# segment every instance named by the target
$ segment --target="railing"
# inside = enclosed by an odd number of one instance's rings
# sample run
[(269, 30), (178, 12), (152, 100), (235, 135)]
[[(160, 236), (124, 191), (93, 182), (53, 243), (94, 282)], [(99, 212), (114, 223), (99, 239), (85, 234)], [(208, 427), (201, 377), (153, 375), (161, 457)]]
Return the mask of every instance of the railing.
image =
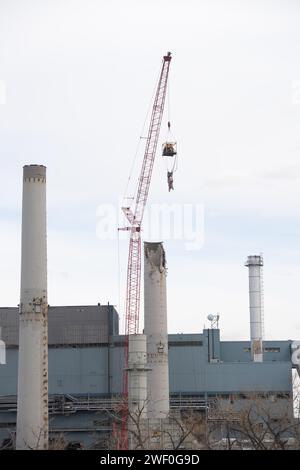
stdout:
[[(122, 406), (122, 401), (120, 397), (111, 397), (103, 398), (86, 396), (84, 397), (75, 397), (69, 394), (65, 395), (54, 395), (49, 397), (49, 415), (60, 414), (69, 415), (81, 411), (110, 411), (117, 412), (121, 410)], [(211, 402), (207, 400), (197, 397), (170, 397), (170, 409), (181, 409), (202, 410), (204, 411), (209, 409)], [(0, 396), (0, 412), (17, 412), (17, 396)]]

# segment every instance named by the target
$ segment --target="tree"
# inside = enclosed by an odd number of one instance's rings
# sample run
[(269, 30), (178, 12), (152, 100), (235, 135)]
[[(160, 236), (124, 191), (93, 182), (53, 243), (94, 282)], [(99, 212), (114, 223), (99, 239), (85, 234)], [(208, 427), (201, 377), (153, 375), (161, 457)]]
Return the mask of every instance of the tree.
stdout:
[(294, 418), (291, 408), (290, 400), (283, 394), (272, 395), (250, 394), (242, 398), (238, 397), (234, 397), (231, 403), (224, 405), (223, 401), (219, 400), (215, 409), (207, 423), (208, 427), (209, 443), (210, 448), (241, 449), (269, 450), (300, 449), (300, 431), (299, 420)]

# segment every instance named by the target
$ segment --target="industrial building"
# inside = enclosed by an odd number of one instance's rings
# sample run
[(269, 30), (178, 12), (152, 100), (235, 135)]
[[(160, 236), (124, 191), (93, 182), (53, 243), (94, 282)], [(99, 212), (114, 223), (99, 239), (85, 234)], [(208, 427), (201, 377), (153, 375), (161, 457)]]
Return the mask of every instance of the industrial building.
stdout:
[[(292, 369), (299, 366), (300, 343), (296, 341), (266, 341), (263, 337), (263, 300), (262, 277), (263, 258), (259, 255), (249, 256), (245, 264), (249, 269), (250, 341), (221, 341), (217, 316), (210, 315), (211, 327), (198, 334), (168, 334), (167, 317), (166, 255), (162, 242), (144, 242), (144, 331), (141, 335), (138, 330), (139, 296), (141, 273), (141, 242), (138, 229), (132, 229), (133, 237), (131, 241), (132, 259), (135, 269), (129, 268), (132, 296), (127, 296), (126, 324), (125, 335), (119, 335), (119, 315), (113, 305), (71, 306), (49, 306), (47, 296), (46, 167), (39, 165), (26, 165), (23, 170), (21, 290), (19, 307), (0, 308), (1, 341), (6, 345), (6, 362), (0, 365), (0, 445), (11, 441), (17, 449), (47, 449), (50, 440), (63, 435), (67, 442), (79, 444), (86, 448), (109, 448), (118, 423), (122, 423), (116, 431), (117, 448), (134, 448), (135, 442), (128, 438), (133, 413), (142, 409), (143, 429), (149, 448), (153, 448), (152, 431), (160, 427), (165, 433), (174, 416), (179, 417), (188, 410), (212, 419), (217, 400), (224, 407), (228, 403), (236, 403), (238, 410), (252, 393), (276, 401), (276, 408), (287, 407), (289, 417), (293, 417), (293, 392)], [(166, 443), (156, 441), (154, 445), (160, 449)]]
[[(81, 306), (49, 307), (49, 418), (50, 436), (66, 433), (68, 441), (81, 442), (86, 448), (104, 440), (112, 430), (112, 416), (117, 409), (122, 389), (124, 336), (119, 335), (119, 316), (113, 305), (99, 305), (92, 306)], [(206, 412), (216, 396), (229, 401), (233, 397), (242, 399), (252, 392), (258, 392), (275, 396), (289, 403), (292, 410), (292, 368), (297, 366), (292, 361), (293, 341), (263, 341), (263, 362), (256, 362), (251, 359), (251, 341), (221, 341), (219, 328), (211, 328), (197, 334), (172, 334), (168, 336), (169, 377), (170, 393), (170, 408), (183, 410), (189, 408)], [(2, 338), (6, 344), (6, 365), (0, 365), (0, 442), (14, 434), (16, 427), (18, 359), (18, 331), (19, 313), (17, 308), (0, 308), (0, 323), (2, 331)]]
[[(6, 362), (0, 365), (0, 447), (10, 445), (17, 449), (48, 449), (52, 441), (61, 436), (68, 442), (87, 448), (111, 448), (113, 438), (118, 449), (135, 449), (136, 445), (133, 414), (141, 412), (141, 433), (147, 449), (172, 448), (163, 436), (168, 434), (171, 442), (178, 431), (172, 424), (187, 412), (193, 412), (197, 417), (220, 420), (215, 410), (224, 412), (227, 403), (234, 406), (237, 414), (252, 394), (274, 403), (274, 409), (286, 408), (289, 416), (293, 421), (293, 392), (292, 369), (299, 366), (300, 341), (266, 341), (263, 335), (263, 299), (262, 276), (263, 259), (261, 255), (248, 256), (246, 264), (249, 275), (250, 341), (221, 341), (218, 316), (210, 315), (211, 327), (198, 334), (168, 334), (166, 255), (162, 242), (145, 242), (142, 249), (141, 230), (144, 211), (146, 206), (166, 95), (171, 53), (164, 56), (154, 102), (136, 198), (132, 207), (122, 207), (128, 225), (119, 229), (130, 231), (124, 335), (119, 334), (119, 315), (113, 305), (63, 306), (48, 305), (47, 283), (46, 167), (42, 165), (25, 165), (23, 169), (22, 238), (20, 302), (17, 308), (0, 308), (0, 339), (6, 345)], [(143, 335), (139, 333), (140, 301), (142, 271), (144, 275)], [(173, 169), (168, 176), (169, 192), (173, 187)], [(175, 156), (176, 142), (167, 141), (166, 145), (174, 145), (171, 157)], [(222, 426), (216, 432), (222, 437)], [(142, 270), (142, 251), (145, 256)], [(192, 440), (185, 445), (193, 447)]]

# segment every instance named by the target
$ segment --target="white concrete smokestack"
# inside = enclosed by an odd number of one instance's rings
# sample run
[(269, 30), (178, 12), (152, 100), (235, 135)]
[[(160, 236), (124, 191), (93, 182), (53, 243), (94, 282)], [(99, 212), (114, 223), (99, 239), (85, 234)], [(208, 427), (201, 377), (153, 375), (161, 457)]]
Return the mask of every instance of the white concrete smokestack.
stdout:
[(17, 449), (47, 449), (48, 445), (48, 345), (47, 332), (48, 328), (47, 277), (46, 211), (46, 167), (38, 165), (26, 165), (23, 169), (23, 191), (21, 279), (20, 311), (19, 322), (18, 400), (17, 417), (17, 436), (16, 445)]
[(262, 274), (263, 260), (262, 256), (254, 255), (256, 256), (248, 256), (247, 262), (245, 264), (249, 269), (249, 295), (250, 317), (250, 327), (251, 349), (252, 358), (254, 362), (263, 362), (263, 346), (262, 342), (263, 338), (263, 303), (262, 280)]
[(146, 335), (140, 334), (129, 335), (128, 362), (128, 404), (129, 414), (135, 417), (146, 418), (147, 416), (147, 343), (147, 339)]
[(128, 439), (129, 449), (136, 449), (140, 439), (137, 439), (137, 430), (142, 431), (144, 422), (147, 417), (147, 364), (147, 339), (146, 335), (140, 334), (129, 334), (128, 355), (128, 410), (129, 414), (128, 419)]
[(169, 381), (168, 358), (168, 341), (167, 318), (166, 283), (166, 265), (165, 252), (162, 243), (156, 243), (144, 242), (144, 332), (147, 337), (147, 354), (149, 370), (147, 379), (148, 401), (148, 418), (165, 418), (169, 412)]

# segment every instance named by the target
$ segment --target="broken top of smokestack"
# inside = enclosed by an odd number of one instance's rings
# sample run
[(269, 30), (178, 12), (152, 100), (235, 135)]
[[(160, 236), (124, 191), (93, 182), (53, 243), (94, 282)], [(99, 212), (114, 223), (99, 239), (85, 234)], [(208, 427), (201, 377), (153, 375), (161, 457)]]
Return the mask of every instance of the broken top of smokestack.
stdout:
[(253, 255), (249, 256), (245, 264), (249, 269), (249, 295), (250, 317), (250, 328), (251, 350), (252, 358), (254, 362), (263, 362), (263, 356), (263, 299), (262, 276), (263, 258), (261, 255)]
[(166, 257), (162, 242), (144, 242), (145, 257), (149, 262), (153, 268), (154, 269), (158, 269), (161, 273), (165, 271), (166, 271)]
[(155, 243), (145, 242), (144, 245), (144, 332), (147, 337), (147, 355), (149, 369), (147, 382), (148, 404), (148, 418), (164, 418), (168, 415), (169, 409), (169, 381), (168, 358), (168, 341), (167, 318), (166, 277), (166, 257), (162, 242)]

